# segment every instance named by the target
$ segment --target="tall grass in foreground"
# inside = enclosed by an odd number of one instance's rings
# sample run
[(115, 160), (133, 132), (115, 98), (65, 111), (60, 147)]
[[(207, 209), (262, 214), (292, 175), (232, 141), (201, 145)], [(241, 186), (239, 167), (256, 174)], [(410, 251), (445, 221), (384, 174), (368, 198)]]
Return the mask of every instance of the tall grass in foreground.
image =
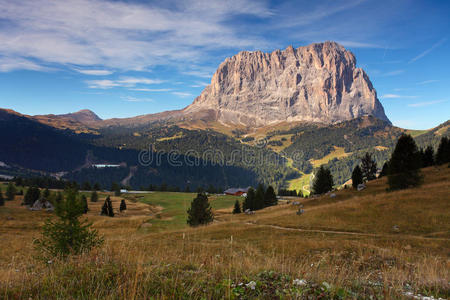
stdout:
[[(185, 235), (176, 234), (165, 240), (139, 240), (136, 236), (128, 241), (122, 240), (110, 243), (102, 249), (83, 255), (71, 257), (67, 260), (56, 260), (41, 264), (31, 259), (13, 259), (7, 269), (0, 270), (0, 298), (11, 299), (31, 298), (36, 299), (140, 299), (153, 297), (159, 299), (201, 299), (238, 298), (243, 295), (249, 298), (272, 298), (282, 294), (289, 298), (299, 298), (310, 294), (327, 298), (334, 297), (340, 298), (400, 297), (410, 289), (415, 293), (430, 294), (438, 296), (449, 296), (449, 262), (425, 254), (414, 258), (398, 250), (387, 251), (376, 247), (349, 242), (334, 251), (317, 251), (313, 254), (293, 258), (285, 247), (293, 247), (289, 242), (265, 254), (249, 243), (228, 239), (207, 242), (200, 235), (189, 233)], [(304, 279), (309, 283), (305, 286), (295, 286), (293, 279)], [(253, 281), (256, 285), (254, 291), (248, 284)], [(271, 245), (263, 245), (270, 250)]]

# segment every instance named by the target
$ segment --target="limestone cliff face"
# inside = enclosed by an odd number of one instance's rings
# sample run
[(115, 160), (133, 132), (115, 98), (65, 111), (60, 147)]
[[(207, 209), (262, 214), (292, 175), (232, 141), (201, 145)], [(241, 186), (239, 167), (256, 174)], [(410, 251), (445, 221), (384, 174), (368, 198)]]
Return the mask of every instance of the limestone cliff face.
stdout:
[(277, 50), (271, 53), (255, 52), (242, 52), (224, 61), (219, 67), (215, 73), (210, 84), (193, 103), (183, 111), (187, 114), (194, 114), (206, 110), (213, 111), (217, 121), (229, 124), (242, 124), (252, 126), (261, 126), (284, 121), (300, 121), (332, 123), (369, 115), (388, 121), (381, 104), (377, 98), (377, 94), (365, 72), (360, 68), (356, 68), (356, 60), (353, 54), (340, 45), (334, 42), (325, 42), (297, 48), (289, 47), (283, 51)]

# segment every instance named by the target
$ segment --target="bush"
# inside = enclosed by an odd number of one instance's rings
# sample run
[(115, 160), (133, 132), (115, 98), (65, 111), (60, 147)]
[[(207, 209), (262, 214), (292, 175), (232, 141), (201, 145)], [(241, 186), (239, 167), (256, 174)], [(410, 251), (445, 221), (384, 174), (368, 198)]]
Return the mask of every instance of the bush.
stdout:
[(33, 187), (28, 188), (24, 198), (24, 204), (27, 205), (33, 205), (35, 201), (37, 201), (40, 197), (40, 191), (38, 187), (33, 186)]
[(42, 238), (35, 240), (35, 248), (40, 251), (42, 258), (47, 259), (57, 257), (65, 257), (72, 254), (80, 254), (84, 252), (88, 252), (94, 248), (103, 244), (103, 238), (99, 236), (97, 230), (91, 229), (92, 223), (87, 223), (87, 220), (80, 221), (79, 218), (83, 213), (84, 207), (83, 203), (77, 199), (76, 191), (68, 190), (66, 199), (58, 203), (55, 208), (55, 212), (58, 220), (47, 219), (43, 227)]
[(126, 203), (124, 199), (122, 199), (120, 204), (120, 208), (119, 209), (121, 213), (122, 211), (127, 209)]
[(16, 190), (13, 184), (10, 182), (7, 187), (6, 193), (5, 193), (7, 200), (11, 201), (15, 199), (14, 198), (16, 194)]

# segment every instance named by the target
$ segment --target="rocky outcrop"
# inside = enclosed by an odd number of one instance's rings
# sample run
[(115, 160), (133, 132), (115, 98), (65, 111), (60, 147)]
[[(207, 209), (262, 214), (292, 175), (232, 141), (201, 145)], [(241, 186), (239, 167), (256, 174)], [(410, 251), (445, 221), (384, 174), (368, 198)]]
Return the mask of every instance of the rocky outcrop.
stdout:
[(367, 75), (361, 68), (357, 68), (355, 56), (349, 51), (335, 42), (325, 42), (297, 48), (289, 47), (283, 51), (277, 50), (271, 53), (264, 53), (260, 51), (251, 52), (245, 51), (225, 60), (219, 67), (212, 78), (211, 83), (192, 104), (183, 111), (187, 115), (197, 115), (202, 111), (213, 111), (217, 121), (229, 124), (240, 124), (252, 126), (262, 126), (285, 121), (299, 121), (331, 123), (347, 120), (367, 115), (371, 115), (385, 121), (389, 121), (373, 87)]

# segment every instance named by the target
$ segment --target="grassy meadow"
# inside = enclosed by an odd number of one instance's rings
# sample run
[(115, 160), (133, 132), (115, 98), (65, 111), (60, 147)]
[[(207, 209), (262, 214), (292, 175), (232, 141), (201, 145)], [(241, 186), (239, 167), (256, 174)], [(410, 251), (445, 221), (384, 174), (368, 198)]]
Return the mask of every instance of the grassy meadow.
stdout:
[(449, 277), (450, 263), (450, 168), (442, 166), (424, 169), (424, 184), (419, 188), (387, 193), (385, 178), (368, 183), (368, 188), (360, 192), (349, 189), (339, 190), (334, 198), (327, 195), (302, 199), (304, 214), (296, 215), (298, 207), (291, 203), (298, 198), (284, 198), (277, 206), (258, 211), (253, 215), (232, 215), (231, 208), (237, 198), (242, 202), (243, 197), (209, 196), (215, 215), (215, 220), (211, 225), (191, 228), (186, 225), (186, 211), (195, 194), (160, 192), (112, 197), (113, 206), (116, 210), (122, 197), (126, 198), (128, 210), (111, 218), (98, 215), (106, 193), (100, 193), (99, 203), (89, 203), (90, 210), (86, 216), (105, 238), (104, 246), (87, 254), (70, 258), (66, 261), (38, 261), (32, 240), (40, 236), (40, 228), (46, 218), (53, 214), (46, 212), (31, 212), (21, 205), (20, 195), (0, 209), (0, 299), (261, 299), (406, 299), (418, 294), (444, 298), (450, 297)]

